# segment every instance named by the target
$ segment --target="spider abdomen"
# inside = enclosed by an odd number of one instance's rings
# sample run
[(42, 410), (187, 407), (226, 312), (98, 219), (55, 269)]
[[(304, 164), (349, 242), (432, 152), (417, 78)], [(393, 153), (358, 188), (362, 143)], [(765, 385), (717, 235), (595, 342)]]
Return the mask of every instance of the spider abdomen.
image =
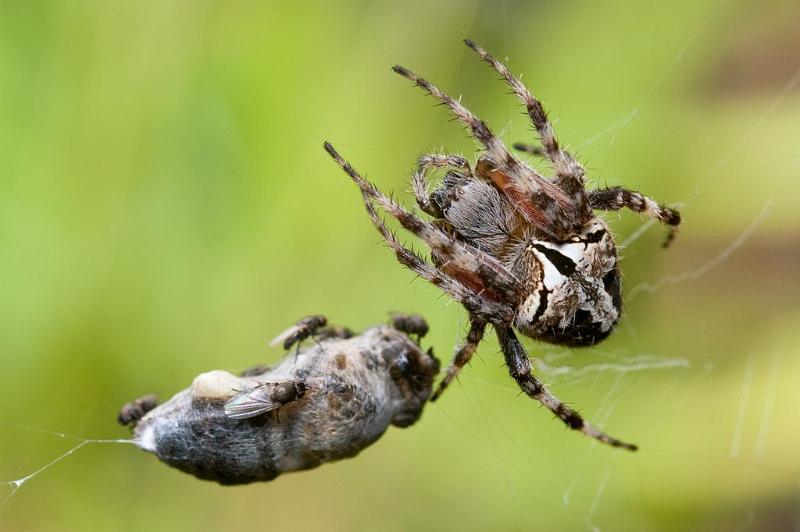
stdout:
[(609, 335), (619, 318), (621, 310), (619, 271), (616, 250), (612, 237), (603, 221), (595, 217), (579, 235), (563, 242), (552, 242), (544, 240), (530, 240), (524, 250), (539, 269), (532, 275), (531, 290), (518, 308), (515, 326), (526, 336), (558, 344), (573, 346), (586, 346), (595, 344)]

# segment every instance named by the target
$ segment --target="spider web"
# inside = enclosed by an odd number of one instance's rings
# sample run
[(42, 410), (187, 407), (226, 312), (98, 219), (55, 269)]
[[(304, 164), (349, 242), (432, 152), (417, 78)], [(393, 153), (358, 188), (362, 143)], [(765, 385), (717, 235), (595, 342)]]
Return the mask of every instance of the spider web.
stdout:
[(2, 482), (9, 490), (6, 496), (0, 499), (0, 509), (15, 495), (17, 491), (23, 487), (26, 483), (75, 453), (82, 448), (90, 444), (135, 444), (135, 440), (125, 439), (106, 439), (84, 438), (64, 433), (46, 430), (36, 427), (0, 421), (3, 426), (44, 434), (69, 441), (76, 442), (64, 452), (38, 468), (17, 479)]
[[(787, 361), (783, 352), (750, 352), (742, 365), (730, 365), (724, 352), (709, 352), (705, 356), (691, 358), (652, 346), (640, 349), (635, 317), (627, 316), (621, 332), (632, 346), (607, 350), (596, 348), (587, 356), (577, 357), (567, 350), (536, 352), (535, 369), (554, 389), (579, 390), (584, 387), (596, 393), (588, 419), (600, 427), (613, 427), (615, 414), (653, 380), (662, 384), (661, 399), (670, 406), (656, 406), (654, 416), (644, 418), (643, 459), (635, 458), (632, 464), (625, 455), (613, 453), (591, 441), (577, 456), (563, 452), (557, 459), (570, 463), (557, 478), (544, 463), (543, 452), (531, 448), (531, 441), (520, 441), (509, 416), (498, 416), (486, 396), (487, 391), (518, 392), (511, 381), (478, 376), (468, 370), (498, 361), (485, 349), (461, 377), (461, 392), (465, 409), (442, 404), (432, 409), (437, 422), (432, 425), (449, 440), (461, 442), (518, 507), (526, 504), (524, 485), (530, 474), (538, 477), (544, 497), (579, 517), (580, 524), (590, 529), (616, 528), (601, 515), (605, 504), (612, 505), (610, 492), (619, 493), (620, 475), (627, 479), (639, 477), (641, 498), (648, 505), (655, 496), (642, 468), (654, 456), (686, 466), (700, 459), (718, 461), (745, 474), (760, 473), (793, 476), (796, 485), (792, 496), (797, 500), (797, 463), (780, 468), (767, 459), (781, 391), (779, 383)], [(796, 176), (797, 161), (787, 161), (785, 178), (743, 219), (733, 236), (687, 266), (626, 287), (628, 303), (656, 295), (669, 298), (677, 287), (708, 278), (751, 242), (778, 202), (782, 181)], [(710, 436), (721, 444), (717, 453), (694, 455), (690, 445), (675, 445), (663, 436), (672, 431), (656, 418), (694, 407), (704, 384), (723, 370), (738, 373), (736, 400), (729, 410), (718, 415), (729, 420), (732, 430), (716, 430)], [(652, 98), (682, 65), (686, 56), (697, 52), (697, 40), (725, 10), (727, 2), (719, 2), (697, 26), (635, 106), (595, 133), (572, 145), (576, 152), (600, 144), (607, 150), (599, 172), (603, 171), (628, 130), (640, 123)], [(725, 169), (779, 111), (800, 82), (799, 68), (758, 112), (750, 127), (709, 157), (708, 171), (696, 179), (692, 188), (682, 197), (681, 206), (691, 212), (700, 207), (699, 202), (713, 199), (712, 191), (725, 177)], [(4, 427), (41, 433), (74, 443), (66, 451), (21, 477), (4, 482), (9, 492), (0, 502), (0, 512), (25, 484), (90, 444), (131, 444), (132, 440), (85, 438), (2, 421)], [(243, 85), (236, 88), (278, 118), (287, 128), (296, 128), (320, 143), (325, 137), (313, 127), (268, 104)], [(762, 502), (752, 493), (740, 513), (742, 529), (755, 528), (763, 517)], [(155, 40), (168, 51), (174, 49), (170, 40), (113, 6), (107, 5), (137, 29)], [(621, 246), (626, 252), (658, 227), (649, 220), (623, 238)], [(367, 25), (367, 39), (387, 63), (393, 60), (381, 43), (380, 35)], [(500, 10), (507, 53), (510, 42), (507, 1)], [(393, 152), (382, 147), (352, 142), (340, 146), (382, 153)], [(504, 135), (517, 111), (510, 102)], [(447, 306), (457, 320), (462, 319), (456, 306)], [(627, 256), (623, 267), (633, 267), (634, 259)], [(212, 78), (217, 71), (207, 66)], [(527, 413), (526, 409), (518, 404), (514, 407)], [(579, 437), (565, 433), (562, 438)], [(661, 378), (665, 372), (675, 377)], [(453, 345), (461, 339), (454, 335)], [(583, 397), (581, 405), (590, 406)]]

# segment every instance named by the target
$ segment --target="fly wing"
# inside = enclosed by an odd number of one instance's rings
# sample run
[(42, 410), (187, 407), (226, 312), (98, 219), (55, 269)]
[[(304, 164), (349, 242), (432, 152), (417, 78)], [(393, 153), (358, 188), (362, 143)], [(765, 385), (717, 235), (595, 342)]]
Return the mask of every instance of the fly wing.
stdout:
[(301, 328), (297, 325), (293, 325), (295, 326), (290, 327), (281, 333), (272, 340), (269, 345), (272, 347), (283, 343), (290, 338), (298, 333)]
[(244, 419), (256, 416), (275, 409), (282, 405), (271, 398), (272, 386), (260, 386), (253, 389), (239, 392), (225, 403), (224, 410), (226, 417), (233, 419)]

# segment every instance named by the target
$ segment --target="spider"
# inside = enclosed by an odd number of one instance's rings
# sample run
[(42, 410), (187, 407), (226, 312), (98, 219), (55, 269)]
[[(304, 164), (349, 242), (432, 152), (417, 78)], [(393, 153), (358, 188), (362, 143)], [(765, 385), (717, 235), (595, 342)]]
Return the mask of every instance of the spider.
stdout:
[[(560, 146), (542, 105), (510, 70), (473, 41), (464, 42), (499, 74), (525, 106), (542, 146), (514, 145), (517, 150), (546, 158), (556, 175), (547, 178), (511, 153), (485, 122), (439, 88), (400, 65), (391, 69), (415, 84), (448, 108), (483, 147), (473, 167), (460, 155), (427, 154), (421, 157), (412, 178), (413, 190), (418, 207), (434, 220), (426, 221), (388, 197), (360, 175), (327, 141), (324, 149), (359, 186), (368, 215), (400, 262), (462, 304), (469, 314), (469, 330), (431, 400), (436, 400), (473, 356), (490, 323), (494, 329), (510, 374), (522, 391), (549, 409), (568, 426), (612, 446), (634, 451), (638, 448), (598, 430), (550, 392), (532, 372), (530, 361), (514, 330), (539, 341), (569, 346), (591, 346), (609, 336), (620, 316), (622, 301), (617, 249), (607, 223), (593, 212), (627, 208), (654, 218), (670, 227), (665, 245), (671, 241), (680, 222), (679, 213), (637, 192), (617, 186), (587, 191), (583, 166)], [(377, 213), (376, 205), (398, 220), (402, 226), (425, 242), (431, 248), (431, 262), (400, 243)], [(428, 195), (427, 173), (435, 169), (448, 169), (440, 185)]]

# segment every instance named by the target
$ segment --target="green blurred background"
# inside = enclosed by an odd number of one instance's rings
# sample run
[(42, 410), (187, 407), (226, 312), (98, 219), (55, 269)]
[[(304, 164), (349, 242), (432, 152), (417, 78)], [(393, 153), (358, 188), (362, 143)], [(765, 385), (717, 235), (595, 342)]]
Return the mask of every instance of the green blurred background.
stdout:
[[(388, 69), (399, 62), (459, 96), (510, 142), (534, 138), (517, 102), (460, 41), (470, 36), (510, 64), (542, 99), (562, 140), (585, 161), (593, 184), (624, 184), (683, 207), (684, 225), (672, 248), (662, 252), (660, 227), (636, 233), (643, 221), (635, 214), (609, 215), (623, 248), (627, 310), (618, 332), (594, 350), (563, 350), (527, 341), (538, 371), (557, 393), (610, 433), (641, 445), (636, 455), (600, 447), (565, 428), (530, 400), (517, 394), (492, 337), (456, 385), (409, 430), (393, 429), (357, 458), (246, 487), (224, 488), (175, 471), (129, 445), (89, 445), (28, 482), (0, 508), (1, 530), (488, 530), (737, 530), (782, 530), (800, 527), (800, 306), (800, 215), (800, 6), (795, 2), (587, 2), (283, 2), (83, 1), (69, 2), (1, 2), (0, 14), (0, 480), (22, 478), (76, 443), (18, 425), (94, 438), (125, 438), (114, 417), (122, 403), (150, 391), (167, 398), (209, 368), (235, 370), (283, 356), (265, 342), (300, 316), (319, 312), (356, 329), (383, 321), (391, 310), (421, 312), (432, 324), (426, 341), (446, 360), (465, 327), (465, 312), (396, 264), (368, 221), (355, 188), (321, 149), (326, 138), (381, 187), (410, 204), (408, 178), (418, 154), (436, 148), (473, 155), (476, 146), (442, 109)], [(641, 290), (663, 278), (656, 291)]]

